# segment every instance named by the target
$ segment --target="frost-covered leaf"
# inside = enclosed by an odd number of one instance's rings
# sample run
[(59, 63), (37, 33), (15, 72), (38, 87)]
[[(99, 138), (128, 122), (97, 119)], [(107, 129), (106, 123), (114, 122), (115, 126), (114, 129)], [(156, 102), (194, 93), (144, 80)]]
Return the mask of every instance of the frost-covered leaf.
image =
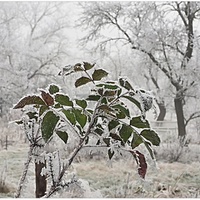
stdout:
[(150, 141), (153, 145), (158, 146), (159, 146), (160, 142), (160, 139), (158, 135), (155, 131), (148, 129), (143, 130), (140, 134), (141, 135), (146, 139)]
[(146, 120), (142, 120), (140, 116), (136, 117), (133, 117), (130, 122), (130, 126), (131, 125), (138, 128), (150, 128), (149, 122)]
[(71, 109), (69, 110), (67, 110), (63, 109), (62, 111), (65, 115), (66, 117), (72, 125), (75, 125), (76, 123), (76, 119), (74, 114)]
[(78, 63), (74, 65), (74, 71), (76, 72), (80, 71), (84, 71), (84, 70), (81, 65), (81, 63)]
[(49, 109), (50, 108), (46, 105), (44, 105), (40, 107), (39, 110), (39, 116), (41, 116), (45, 111)]
[(92, 75), (93, 80), (97, 81), (102, 79), (104, 77), (108, 75), (108, 74), (105, 70), (101, 69), (98, 69), (94, 71)]
[(84, 127), (87, 121), (87, 116), (84, 114), (83, 114), (81, 110), (77, 109), (73, 109), (72, 111), (75, 115), (75, 117), (77, 121), (83, 129), (83, 127)]
[(119, 110), (124, 113), (127, 117), (130, 117), (130, 114), (129, 109), (128, 109), (120, 104), (118, 104), (111, 107)]
[(116, 90), (120, 87), (118, 85), (112, 84), (97, 84), (96, 87), (102, 87), (106, 89), (112, 90)]
[(106, 90), (103, 95), (106, 96), (111, 96), (111, 97), (116, 95), (117, 91), (115, 90)]
[(51, 106), (54, 104), (54, 98), (48, 93), (42, 90), (41, 93), (41, 95), (46, 104), (46, 105)]
[(152, 148), (150, 143), (146, 141), (144, 143), (146, 147), (149, 152), (152, 159), (154, 160), (155, 158), (154, 152)]
[(85, 100), (92, 101), (97, 101), (101, 98), (100, 97), (99, 95), (89, 95), (87, 99)]
[(83, 65), (85, 70), (89, 70), (93, 68), (95, 65), (96, 64), (91, 64), (87, 62), (83, 62)]
[(142, 111), (141, 107), (140, 102), (133, 98), (134, 97), (126, 96), (122, 96), (122, 97), (127, 99), (133, 103)]
[(133, 90), (132, 86), (131, 85), (126, 79), (122, 78), (120, 78), (119, 81), (120, 85), (126, 89), (129, 90)]
[(56, 131), (56, 134), (62, 139), (64, 143), (67, 143), (68, 137), (68, 136), (67, 132), (63, 131)]
[(29, 105), (46, 105), (44, 101), (38, 96), (34, 95), (30, 96), (23, 97), (16, 105), (15, 105), (13, 109), (23, 108), (24, 106)]
[(114, 133), (110, 133), (110, 137), (114, 139), (115, 140), (116, 140), (120, 141), (123, 146), (125, 141), (123, 140), (122, 139), (120, 136)]
[(49, 87), (49, 92), (50, 94), (54, 94), (59, 92), (59, 87), (56, 85), (51, 84)]
[(119, 122), (117, 120), (113, 120), (109, 122), (108, 127), (109, 131), (110, 131), (119, 125)]
[(112, 108), (105, 104), (103, 104), (99, 106), (98, 109), (100, 109), (107, 113), (114, 111)]
[(145, 177), (147, 169), (147, 165), (145, 157), (143, 154), (136, 150), (136, 151), (131, 150), (130, 152), (134, 157), (138, 166), (138, 174), (139, 174), (141, 178), (145, 179)]
[(54, 114), (53, 111), (48, 111), (43, 118), (41, 125), (41, 128), (42, 136), (45, 141), (49, 141), (48, 140), (53, 134), (53, 133), (58, 121), (59, 121), (59, 117)]
[(92, 81), (90, 78), (86, 77), (82, 77), (78, 79), (77, 79), (75, 83), (75, 87), (78, 87), (86, 84)]
[(77, 99), (75, 100), (77, 105), (78, 105), (84, 109), (87, 107), (87, 102), (84, 100), (79, 100)]
[(104, 132), (101, 128), (97, 127), (94, 131), (96, 133), (101, 136), (103, 133)]
[(143, 143), (142, 137), (133, 131), (133, 137), (131, 143), (131, 145), (132, 149), (136, 148), (138, 146), (142, 143)]
[(132, 135), (133, 129), (131, 127), (124, 124), (123, 124), (120, 130), (119, 129), (119, 133), (124, 142), (128, 142), (127, 141), (130, 137)]
[(73, 104), (73, 103), (67, 95), (61, 94), (56, 94), (55, 99), (55, 101), (61, 104), (62, 105), (67, 106), (71, 106), (72, 108)]
[(140, 90), (136, 92), (139, 94), (139, 95), (141, 103), (141, 108), (143, 112), (145, 112), (151, 109), (153, 105), (153, 96), (148, 93), (150, 92), (146, 91)]
[(108, 148), (110, 145), (110, 138), (103, 138), (104, 143), (107, 145)]
[(37, 122), (38, 117), (38, 113), (36, 112), (29, 112), (25, 114), (28, 115), (29, 119), (36, 119)]
[(108, 102), (108, 99), (105, 97), (103, 97), (101, 101), (101, 104), (105, 104), (105, 106)]

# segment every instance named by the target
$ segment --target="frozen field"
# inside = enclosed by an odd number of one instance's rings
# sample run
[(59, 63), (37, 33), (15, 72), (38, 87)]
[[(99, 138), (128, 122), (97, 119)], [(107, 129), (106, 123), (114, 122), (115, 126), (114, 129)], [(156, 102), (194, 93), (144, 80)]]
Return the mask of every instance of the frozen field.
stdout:
[[(81, 159), (81, 161), (74, 163), (71, 170), (75, 172), (79, 178), (87, 180), (92, 192), (88, 193), (89, 197), (99, 197), (99, 192), (104, 197), (116, 197), (120, 198), (129, 197), (146, 197), (150, 198), (158, 197), (156, 198), (168, 197), (172, 198), (179, 197), (183, 198), (188, 197), (192, 198), (196, 197), (200, 197), (200, 164), (198, 161), (194, 162), (182, 163), (178, 162), (168, 163), (164, 161), (158, 161), (158, 169), (151, 163), (149, 164), (145, 182), (140, 180), (137, 174), (136, 165), (133, 159), (121, 159), (112, 162), (112, 165), (108, 165), (107, 161), (103, 159), (99, 160), (100, 159)], [(4, 191), (0, 186), (1, 190), (0, 197), (13, 197), (16, 190), (19, 179), (21, 175), (24, 163), (26, 159), (27, 145), (23, 144), (24, 145), (11, 146), (6, 150), (1, 150), (0, 156), (0, 160), (1, 182), (5, 182)], [(34, 197), (34, 169), (32, 164), (29, 171), (29, 179), (26, 184), (23, 194), (24, 197)]]

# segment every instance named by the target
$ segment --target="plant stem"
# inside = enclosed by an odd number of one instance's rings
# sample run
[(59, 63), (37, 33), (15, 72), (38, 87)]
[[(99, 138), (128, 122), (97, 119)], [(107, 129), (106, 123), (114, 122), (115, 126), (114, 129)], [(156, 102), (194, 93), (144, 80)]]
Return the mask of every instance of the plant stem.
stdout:
[(101, 101), (101, 98), (97, 103), (95, 108), (94, 111), (93, 115), (90, 122), (85, 135), (82, 139), (81, 137), (78, 145), (77, 147), (76, 147), (68, 160), (68, 161), (63, 167), (63, 168), (56, 181), (56, 185), (52, 185), (47, 193), (44, 197), (44, 198), (48, 198), (49, 197), (57, 191), (60, 189), (58, 187), (66, 171), (72, 163), (74, 159), (78, 153), (82, 148), (85, 140), (90, 133), (91, 133), (91, 129), (93, 126), (95, 122), (96, 115), (98, 108), (99, 105)]
[(28, 156), (26, 163), (24, 165), (24, 170), (21, 178), (19, 183), (17, 191), (15, 195), (15, 198), (19, 198), (20, 197), (24, 182), (26, 178), (30, 162), (31, 162), (33, 153), (34, 146), (32, 145), (31, 144), (29, 149)]

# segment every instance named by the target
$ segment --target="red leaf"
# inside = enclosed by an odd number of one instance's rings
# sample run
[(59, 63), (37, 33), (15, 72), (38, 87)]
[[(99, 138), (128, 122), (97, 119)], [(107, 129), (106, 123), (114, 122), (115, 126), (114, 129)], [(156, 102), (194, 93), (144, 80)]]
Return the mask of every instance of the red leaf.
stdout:
[(145, 178), (145, 177), (147, 169), (147, 165), (146, 160), (143, 154), (136, 150), (137, 151), (130, 151), (134, 157), (137, 163), (138, 167), (138, 173), (144, 180)]
[(35, 104), (38, 105), (45, 105), (45, 103), (39, 96), (33, 95), (31, 96), (27, 96), (23, 98), (15, 105), (13, 109), (23, 108), (24, 106), (29, 105)]
[(51, 106), (54, 104), (54, 99), (50, 94), (45, 92), (46, 91), (41, 91), (41, 95), (44, 100), (46, 104), (46, 105)]

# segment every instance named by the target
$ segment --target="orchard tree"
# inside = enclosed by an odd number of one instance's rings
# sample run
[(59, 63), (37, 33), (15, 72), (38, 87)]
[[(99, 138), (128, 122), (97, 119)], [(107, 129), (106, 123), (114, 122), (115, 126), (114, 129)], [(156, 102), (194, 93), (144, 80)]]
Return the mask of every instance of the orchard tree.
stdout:
[[(22, 119), (15, 121), (20, 125), (24, 125), (25, 133), (30, 145), (27, 162), (25, 164), (25, 169), (21, 178), (17, 192), (15, 197), (20, 197), (27, 174), (28, 168), (32, 158), (35, 162), (36, 176), (36, 197), (49, 197), (63, 189), (70, 188), (72, 184), (77, 184), (78, 180), (74, 177), (70, 180), (66, 180), (66, 175), (70, 165), (72, 164), (75, 158), (81, 150), (88, 146), (95, 148), (102, 147), (106, 148), (109, 160), (111, 160), (115, 154), (125, 151), (131, 153), (136, 161), (138, 168), (138, 173), (141, 178), (145, 178), (147, 167), (145, 156), (137, 149), (140, 145), (147, 149), (152, 159), (155, 160), (153, 146), (158, 146), (160, 143), (160, 139), (156, 132), (152, 130), (146, 116), (146, 112), (152, 108), (153, 104), (153, 97), (149, 95), (147, 91), (135, 89), (126, 79), (121, 77), (116, 81), (105, 79), (109, 73), (103, 69), (97, 68), (95, 64), (91, 64), (87, 62), (82, 62), (64, 69), (58, 74), (62, 76), (68, 76), (75, 73), (83, 74), (75, 82), (75, 88), (87, 86), (88, 90), (88, 95), (85, 99), (80, 99), (75, 96), (71, 97), (67, 94), (62, 92), (61, 88), (54, 84), (50, 84), (46, 90), (40, 88), (40, 93), (23, 97), (14, 107), (14, 109), (22, 109), (24, 113)], [(50, 151), (47, 147), (55, 136), (59, 137), (67, 146), (76, 139), (78, 141), (73, 150), (67, 159), (62, 160), (59, 152), (64, 150), (57, 147), (54, 151)], [(131, 104), (141, 112), (136, 116), (132, 109), (129, 108)], [(47, 183), (51, 184), (47, 187)]]
[(69, 20), (67, 17), (67, 4), (59, 2), (0, 2), (0, 11), (1, 15), (0, 20), (0, 38), (1, 44), (0, 61), (1, 65), (0, 67), (1, 79), (0, 92), (5, 103), (10, 104), (6, 106), (9, 107), (22, 95), (34, 90), (39, 86), (43, 86), (50, 80), (53, 78), (52, 71), (56, 69), (60, 66), (61, 58), (63, 61), (63, 56), (66, 56), (66, 44), (67, 40), (66, 35), (64, 32), (69, 26)]
[(138, 51), (148, 58), (155, 68), (161, 71), (168, 79), (173, 89), (171, 95), (174, 101), (174, 105), (177, 118), (178, 130), (178, 135), (182, 142), (186, 135), (186, 125), (184, 115), (184, 106), (189, 93), (191, 89), (197, 86), (198, 82), (196, 75), (199, 70), (198, 62), (196, 62), (197, 56), (196, 52), (197, 38), (195, 24), (198, 21), (200, 6), (199, 2), (115, 2), (91, 2), (91, 3), (82, 3), (83, 14), (80, 18), (80, 23), (88, 30), (88, 34), (84, 37), (84, 41), (96, 40), (101, 45), (106, 45), (113, 42), (119, 42), (134, 50), (133, 52)]

